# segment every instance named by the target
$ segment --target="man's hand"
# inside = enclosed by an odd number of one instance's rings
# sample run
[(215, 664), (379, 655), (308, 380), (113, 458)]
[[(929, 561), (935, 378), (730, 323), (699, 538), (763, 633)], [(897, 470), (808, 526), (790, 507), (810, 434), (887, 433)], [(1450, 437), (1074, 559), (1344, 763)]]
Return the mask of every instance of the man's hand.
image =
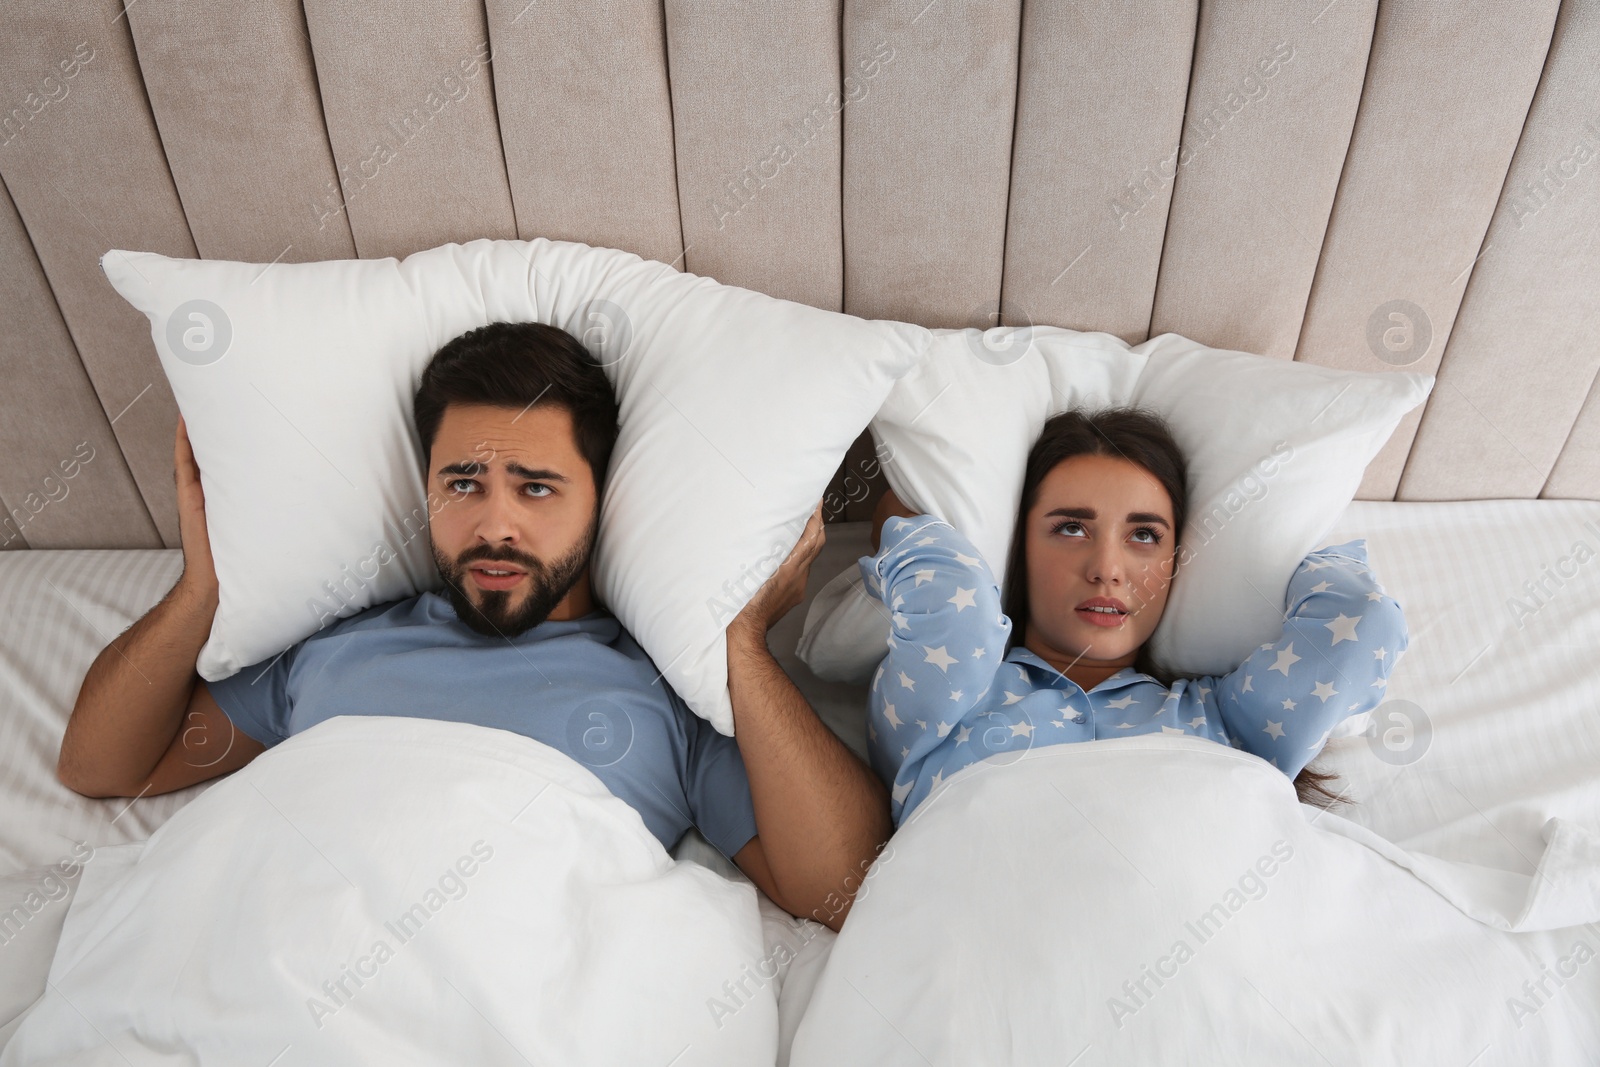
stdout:
[(195, 459), (181, 414), (176, 429), (174, 459), (181, 541), (185, 566), (179, 581), (203, 602), (215, 602), (219, 588), (208, 533), (204, 497), (199, 468)]
[(797, 543), (783, 563), (765, 583), (729, 626), (730, 631), (738, 628), (747, 632), (746, 636), (759, 636), (764, 640), (766, 632), (788, 612), (804, 601), (810, 567), (826, 542), (820, 499)]
[(56, 772), (61, 783), (88, 796), (145, 796), (182, 788), (237, 769), (263, 750), (263, 744), (237, 731), (196, 673), (197, 654), (207, 639), (218, 604), (218, 585), (208, 536), (203, 489), (185, 426), (180, 416), (175, 438), (174, 458), (184, 570), (177, 584), (154, 608), (101, 651), (85, 676), (63, 738)]

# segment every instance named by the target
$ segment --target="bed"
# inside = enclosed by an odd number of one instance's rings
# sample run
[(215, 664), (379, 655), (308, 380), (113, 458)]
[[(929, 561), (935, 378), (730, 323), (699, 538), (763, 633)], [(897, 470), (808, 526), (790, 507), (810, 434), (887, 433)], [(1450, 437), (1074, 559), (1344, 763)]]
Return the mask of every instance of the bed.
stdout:
[[(1412, 645), (1375, 717), (1382, 730), (1330, 742), (1322, 761), (1354, 799), (1339, 815), (1406, 850), (1529, 880), (1543, 851), (1548, 821), (1563, 818), (1600, 835), (1600, 660), (1600, 505), (1588, 502), (1496, 501), (1413, 504), (1357, 501), (1329, 534), (1330, 542), (1365, 536), (1375, 565), (1412, 620)], [(0, 837), (0, 873), (10, 906), (41, 885), (51, 866), (103, 847), (141, 840), (210, 784), (156, 798), (96, 801), (72, 795), (53, 780), (54, 752), (80, 676), (103, 643), (162, 595), (181, 565), (176, 551), (25, 552), (0, 557), (0, 668), (5, 694), (3, 765), (5, 831)], [(1521, 986), (1560, 961), (1544, 952), (1551, 938), (1597, 944), (1594, 926), (1529, 935), (1526, 973), (1505, 972), (1503, 998), (1480, 1006), (1485, 1013), (1510, 1013), (1515, 1002), (1539, 1008), (1527, 1025), (1566, 1035), (1567, 1048), (1600, 1049), (1600, 967), (1582, 966), (1535, 1004)], [(837, 935), (817, 923), (792, 919), (765, 900), (762, 909), (764, 945), (782, 965), (778, 979), (782, 1063)], [(71, 897), (63, 894), (7, 934), (2, 1035), (40, 992)], [(828, 724), (857, 752), (864, 752), (865, 694), (859, 687), (817, 680), (792, 654), (806, 604), (775, 628), (772, 646)], [(835, 524), (811, 578), (810, 593), (868, 548), (866, 522)], [(744, 878), (691, 830), (673, 854), (735, 880)], [(1382, 732), (1409, 728), (1408, 743), (1384, 746)], [(1536, 603), (1524, 584), (1552, 573)], [(1479, 1062), (1516, 1062), (1499, 1050)], [(1104, 1009), (1092, 1003), (1081, 1008), (1085, 1020)]]
[[(1367, 734), (1332, 740), (1321, 761), (1353, 800), (1336, 817), (1370, 848), (1447, 865), (1461, 900), (1514, 900), (1536, 885), (1557, 824), (1576, 853), (1600, 828), (1600, 356), (1590, 328), (1600, 313), (1599, 158), (1600, 6), (1575, 0), (1446, 4), (1371, 0), (1285, 5), (1248, 0), (969, 5), (948, 0), (814, 0), (781, 6), (646, 0), (418, 0), (380, 8), (344, 0), (231, 0), (203, 9), (156, 0), (65, 5), (26, 0), (9, 6), (0, 39), (0, 454), (0, 905), (0, 1042), (39, 995), (78, 882), (118, 848), (134, 849), (210, 785), (130, 802), (78, 798), (53, 780), (55, 750), (80, 680), (97, 650), (165, 593), (181, 567), (171, 457), (177, 407), (141, 314), (115, 296), (97, 264), (110, 247), (262, 264), (405, 255), (455, 240), (551, 237), (622, 249), (724, 282), (830, 310), (939, 327), (1045, 324), (1107, 332), (1132, 344), (1168, 330), (1212, 346), (1355, 371), (1411, 370), (1438, 378), (1427, 404), (1403, 419), (1328, 541), (1365, 537), (1382, 579), (1407, 609), (1413, 644)], [(1556, 1063), (1600, 1060), (1600, 925), (1508, 933), (1512, 961), (1427, 1011), (1467, 1043), (1490, 1017), (1543, 1045), (1490, 1040), (1461, 1059), (1484, 1067), (1538, 1047)], [(760, 900), (760, 941), (776, 960), (777, 1059), (786, 1063), (840, 938)], [(828, 490), (829, 546), (811, 574), (811, 594), (867, 550), (866, 521), (882, 483), (864, 434)], [(774, 648), (830, 727), (864, 754), (864, 691), (814, 677), (793, 653), (807, 604), (774, 631)], [(940, 1060), (939, 1050), (903, 1040), (904, 1017), (874, 1008), (837, 1029), (896, 1058)], [(693, 832), (674, 855), (734, 884), (743, 877)], [(1059, 1050), (1061, 1063), (1116, 1062), (1111, 1046), (1090, 1039)], [(1261, 1016), (1295, 1059), (1292, 1013)]]

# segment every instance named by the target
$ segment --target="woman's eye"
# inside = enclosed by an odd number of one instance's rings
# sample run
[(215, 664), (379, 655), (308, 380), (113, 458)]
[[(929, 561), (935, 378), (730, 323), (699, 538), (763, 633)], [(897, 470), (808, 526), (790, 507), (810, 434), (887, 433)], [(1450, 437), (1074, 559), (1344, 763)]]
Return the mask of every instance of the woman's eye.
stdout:
[(1067, 532), (1070, 530), (1082, 531), (1082, 525), (1078, 522), (1069, 520), (1057, 525), (1052, 532), (1057, 533)]
[(1147, 535), (1148, 539), (1139, 541), (1141, 543), (1154, 545), (1159, 544), (1161, 539), (1158, 531), (1150, 527), (1141, 527), (1135, 530), (1135, 535)]

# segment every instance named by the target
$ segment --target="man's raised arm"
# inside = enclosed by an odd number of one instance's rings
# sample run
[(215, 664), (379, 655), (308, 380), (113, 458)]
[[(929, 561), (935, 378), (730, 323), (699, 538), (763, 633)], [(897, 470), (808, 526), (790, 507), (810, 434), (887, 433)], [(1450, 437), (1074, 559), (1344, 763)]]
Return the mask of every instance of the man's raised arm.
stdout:
[(57, 771), (60, 782), (87, 796), (137, 796), (168, 792), (238, 769), (264, 749), (260, 743), (235, 729), (195, 672), (197, 656), (209, 633), (218, 601), (218, 586), (208, 540), (199, 472), (180, 416), (174, 447), (184, 569), (178, 583), (153, 609), (100, 652), (82, 684), (62, 742)]
[(757, 824), (760, 857), (779, 893), (764, 884), (768, 894), (794, 914), (813, 917), (836, 931), (841, 926), (864, 876), (891, 833), (887, 790), (872, 771), (843, 744), (821, 720), (766, 647), (768, 628), (803, 599), (808, 570), (824, 542), (819, 504), (791, 555), (728, 628), (728, 674), (737, 741), (748, 775)]

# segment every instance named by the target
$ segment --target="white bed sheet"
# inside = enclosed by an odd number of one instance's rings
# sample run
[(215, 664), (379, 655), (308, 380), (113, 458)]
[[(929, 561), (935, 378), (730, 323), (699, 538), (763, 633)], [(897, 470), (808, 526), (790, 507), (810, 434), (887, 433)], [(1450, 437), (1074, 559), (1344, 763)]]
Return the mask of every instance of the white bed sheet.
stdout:
[[(1549, 818), (1563, 817), (1600, 831), (1600, 502), (1519, 500), (1428, 503), (1354, 502), (1327, 537), (1330, 542), (1365, 536), (1378, 578), (1406, 609), (1412, 642), (1387, 688), (1388, 700), (1416, 705), (1430, 726), (1429, 744), (1383, 759), (1381, 738), (1355, 737), (1331, 742), (1317, 766), (1338, 773), (1355, 802), (1338, 813), (1409, 850), (1528, 875), (1545, 846), (1542, 833)], [(1373, 726), (1387, 715), (1380, 705)]]

